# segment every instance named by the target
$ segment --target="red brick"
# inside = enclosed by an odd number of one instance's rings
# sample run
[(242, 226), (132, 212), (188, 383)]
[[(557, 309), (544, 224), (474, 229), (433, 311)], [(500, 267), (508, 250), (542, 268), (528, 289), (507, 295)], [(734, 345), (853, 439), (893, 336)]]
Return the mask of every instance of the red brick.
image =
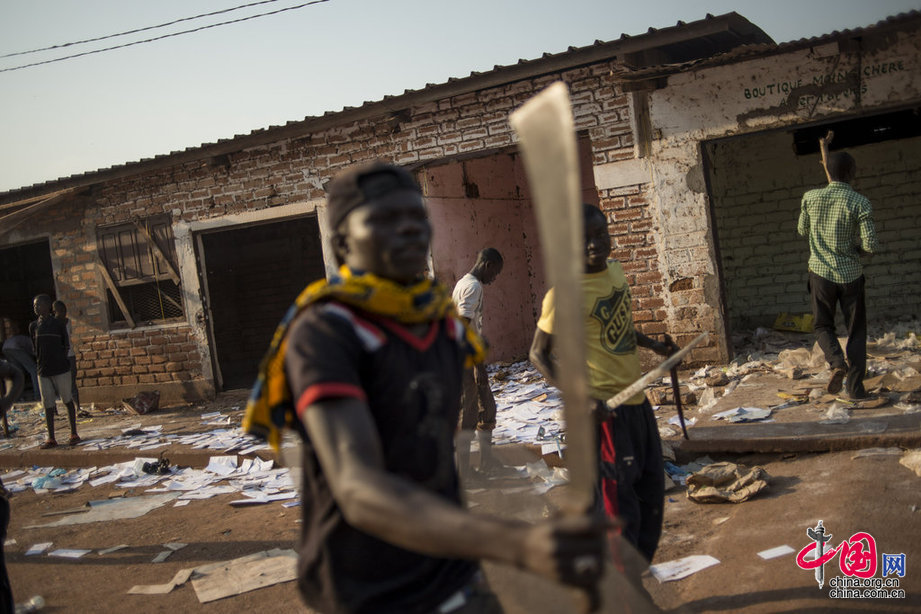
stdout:
[(653, 271), (637, 275), (637, 283), (646, 284), (656, 283), (660, 283), (662, 280), (661, 274), (657, 271)]
[(644, 212), (639, 208), (628, 208), (626, 209), (617, 209), (612, 212), (612, 216), (615, 221), (640, 219)]
[(662, 307), (664, 304), (664, 300), (659, 297), (650, 297), (648, 298), (644, 298), (637, 301), (639, 308), (647, 310), (655, 310), (655, 308)]
[(633, 318), (635, 322), (643, 322), (648, 321), (653, 319), (653, 312), (646, 310), (634, 310), (633, 314)]
[(643, 324), (642, 328), (642, 332), (647, 335), (653, 335), (667, 333), (668, 331), (668, 327), (666, 322), (658, 321), (651, 321)]

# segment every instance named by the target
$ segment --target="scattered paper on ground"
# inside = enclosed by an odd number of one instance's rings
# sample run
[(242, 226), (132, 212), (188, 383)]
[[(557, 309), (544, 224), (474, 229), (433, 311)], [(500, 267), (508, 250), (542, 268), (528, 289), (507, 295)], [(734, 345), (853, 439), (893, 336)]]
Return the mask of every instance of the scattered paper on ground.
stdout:
[(200, 602), (205, 603), (280, 583), (295, 580), (297, 576), (296, 568), (297, 556), (294, 550), (285, 550), (276, 549), (195, 569), (192, 584)]
[(78, 514), (65, 517), (51, 523), (40, 525), (33, 525), (25, 528), (62, 526), (120, 519), (136, 518), (144, 515), (150, 511), (162, 506), (177, 497), (179, 493), (167, 493), (157, 495), (130, 497), (90, 502), (90, 511), (83, 514)]
[(49, 553), (49, 556), (52, 556), (66, 558), (80, 558), (85, 555), (92, 551), (88, 549), (58, 549)]
[(25, 553), (25, 556), (30, 556), (40, 554), (46, 550), (51, 547), (52, 543), (48, 542), (44, 543), (35, 544), (28, 549)]
[[(670, 417), (667, 423), (673, 425), (680, 426), (680, 419), (678, 415)], [(689, 427), (695, 425), (697, 420), (695, 417), (685, 417), (685, 425)]]
[(783, 545), (759, 552), (758, 556), (765, 560), (769, 560), (796, 551), (788, 545)]
[(212, 456), (208, 465), (204, 470), (226, 477), (235, 471), (237, 467), (237, 457), (235, 456)]
[(128, 590), (128, 594), (146, 594), (150, 595), (157, 594), (165, 594), (170, 592), (176, 587), (186, 583), (194, 570), (190, 568), (181, 570), (177, 572), (171, 581), (165, 584), (155, 585), (137, 585)]
[(850, 416), (849, 410), (845, 407), (835, 403), (825, 413), (822, 420), (819, 421), (820, 424), (843, 424), (849, 422)]
[(273, 549), (227, 561), (181, 570), (167, 583), (155, 585), (137, 585), (128, 590), (128, 594), (167, 594), (176, 587), (184, 584), (195, 575), (192, 584), (201, 604), (296, 579), (296, 569), (297, 555), (294, 550)]
[(650, 566), (650, 571), (659, 582), (665, 582), (679, 580), (707, 568), (720, 563), (718, 559), (708, 555), (693, 555), (683, 558)]
[(764, 421), (771, 416), (773, 410), (753, 407), (739, 407), (716, 413), (710, 417), (714, 420), (726, 419), (731, 422), (736, 423), (745, 422)]
[[(173, 467), (170, 472), (162, 475), (151, 475), (143, 472), (143, 466), (158, 459), (139, 457), (133, 460), (102, 467), (83, 468), (68, 470), (50, 467), (35, 467), (28, 471), (20, 470), (7, 475), (12, 481), (4, 483), (11, 492), (21, 492), (31, 487), (37, 494), (71, 491), (86, 483), (93, 487), (111, 483), (120, 488), (144, 488), (148, 494), (172, 493), (181, 499), (175, 506), (187, 505), (189, 500), (207, 499), (219, 495), (238, 492), (250, 498), (260, 498), (266, 501), (283, 501), (296, 498), (297, 492), (292, 473), (287, 467), (274, 468), (274, 461), (257, 458), (244, 458), (238, 467), (236, 456), (211, 457), (211, 470)], [(88, 508), (66, 511), (69, 514), (84, 512), (84, 522), (93, 521), (94, 517)]]
[(561, 399), (558, 391), (546, 383), (530, 362), (522, 361), (515, 364), (490, 366), (491, 385), (497, 404), (497, 426), (493, 432), (494, 442), (498, 445), (509, 443), (528, 443), (541, 445), (543, 454), (557, 453), (565, 447), (560, 438), (563, 428)]

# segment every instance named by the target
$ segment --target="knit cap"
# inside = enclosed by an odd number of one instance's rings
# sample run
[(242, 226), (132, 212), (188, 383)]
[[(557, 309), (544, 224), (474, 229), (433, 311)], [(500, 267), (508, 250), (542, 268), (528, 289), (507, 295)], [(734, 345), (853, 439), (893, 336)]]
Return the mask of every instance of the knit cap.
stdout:
[(328, 211), (331, 228), (335, 229), (352, 210), (372, 200), (400, 190), (411, 190), (421, 194), (421, 190), (412, 175), (403, 168), (379, 160), (354, 167), (334, 177), (327, 186)]

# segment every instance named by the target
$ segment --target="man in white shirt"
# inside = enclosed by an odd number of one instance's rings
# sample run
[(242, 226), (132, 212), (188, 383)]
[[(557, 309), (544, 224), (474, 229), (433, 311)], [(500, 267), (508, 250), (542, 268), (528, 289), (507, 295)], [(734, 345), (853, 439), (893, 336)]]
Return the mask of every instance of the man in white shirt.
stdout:
[[(457, 446), (458, 470), (465, 476), (470, 476), (470, 444), (475, 430), (480, 452), (479, 472), (486, 473), (498, 467), (492, 454), (492, 432), (496, 424), (496, 404), (490, 386), (485, 364), (481, 363), (464, 373), (460, 432)], [(483, 308), (484, 286), (493, 282), (503, 270), (503, 259), (499, 251), (491, 247), (480, 250), (473, 268), (456, 283), (452, 296), (459, 315), (470, 323), (481, 336), (483, 332)]]

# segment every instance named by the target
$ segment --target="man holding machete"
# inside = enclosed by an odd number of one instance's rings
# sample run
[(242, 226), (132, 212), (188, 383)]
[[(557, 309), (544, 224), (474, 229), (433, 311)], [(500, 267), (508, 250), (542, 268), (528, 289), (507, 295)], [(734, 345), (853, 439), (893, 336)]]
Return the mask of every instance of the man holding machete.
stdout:
[[(659, 433), (650, 403), (642, 391), (612, 411), (604, 403), (639, 378), (641, 370), (636, 347), (645, 347), (661, 355), (670, 355), (679, 349), (666, 335), (668, 343), (653, 340), (634, 328), (632, 316), (630, 291), (620, 263), (608, 260), (611, 249), (607, 220), (603, 211), (586, 203), (583, 207), (585, 248), (584, 273), (582, 281), (586, 352), (590, 390), (599, 424), (599, 484), (596, 503), (603, 506), (607, 515), (620, 518), (622, 534), (648, 561), (652, 560), (661, 534), (664, 502), (664, 471)], [(555, 367), (553, 360), (555, 296), (552, 288), (545, 297), (530, 353), (530, 360), (550, 382), (554, 383)]]
[(453, 437), (459, 416), (462, 368), (484, 358), (481, 340), (456, 314), (449, 289), (424, 276), (432, 231), (420, 189), (409, 172), (381, 162), (354, 168), (334, 178), (328, 189), (328, 211), (335, 254), (341, 267), (338, 276), (311, 284), (300, 295), (276, 333), (247, 406), (243, 429), (266, 438), (277, 448), (282, 427), (293, 427), (302, 436), (303, 523), (298, 570), (300, 592), (309, 606), (322, 613), (415, 614), (495, 614), (502, 610), (481, 576), (479, 559), (516, 566), (553, 580), (582, 587), (594, 587), (603, 571), (603, 535), (610, 523), (598, 517), (571, 516), (534, 525), (466, 511), (463, 505), (454, 460)]

